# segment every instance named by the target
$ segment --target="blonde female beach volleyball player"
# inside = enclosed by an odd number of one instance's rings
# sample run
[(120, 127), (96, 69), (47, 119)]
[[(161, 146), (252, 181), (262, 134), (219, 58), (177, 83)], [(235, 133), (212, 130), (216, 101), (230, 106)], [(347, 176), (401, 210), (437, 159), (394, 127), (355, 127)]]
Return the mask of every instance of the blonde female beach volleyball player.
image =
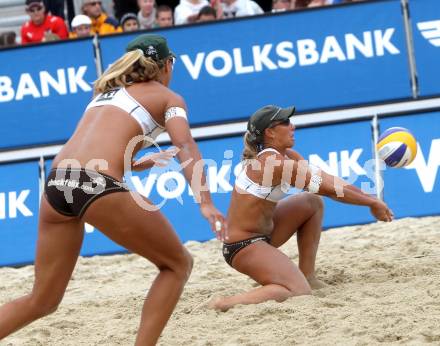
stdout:
[[(95, 91), (97, 95), (89, 105), (75, 132), (54, 160), (53, 167), (47, 179), (39, 217), (39, 230), (35, 264), (35, 282), (31, 293), (8, 303), (0, 307), (0, 339), (37, 319), (54, 312), (61, 301), (78, 257), (84, 234), (84, 222), (93, 225), (117, 243), (147, 259), (156, 265), (159, 272), (149, 291), (143, 307), (136, 341), (137, 345), (152, 345), (156, 343), (176, 304), (192, 269), (192, 258), (183, 246), (166, 218), (158, 211), (145, 210), (141, 205), (150, 205), (140, 196), (127, 190), (122, 181), (124, 173), (124, 156), (128, 143), (140, 137), (126, 161), (130, 163), (135, 154), (145, 143), (141, 140), (149, 136), (148, 144), (160, 133), (166, 130), (175, 146), (180, 149), (177, 155), (181, 162), (185, 162), (184, 173), (198, 199), (201, 213), (210, 223), (212, 227), (225, 224), (222, 214), (214, 207), (209, 193), (200, 187), (205, 183), (205, 175), (195, 172), (194, 165), (202, 159), (191, 135), (186, 117), (186, 107), (182, 98), (168, 88), (172, 73), (174, 58), (163, 37), (155, 35), (141, 35), (128, 44), (126, 54), (114, 63), (95, 83)], [(167, 152), (136, 161), (133, 165), (136, 170), (152, 167), (157, 159), (168, 160), (174, 153)], [(223, 237), (225, 229), (220, 227), (218, 234)], [(201, 178), (191, 182), (193, 175)]]
[[(248, 122), (248, 130), (244, 136), (245, 146), (243, 157), (247, 162), (236, 181), (228, 213), (228, 225), (229, 239), (223, 246), (223, 254), (227, 263), (240, 272), (249, 276), (262, 286), (245, 293), (227, 297), (218, 297), (211, 300), (209, 307), (224, 311), (238, 304), (253, 304), (271, 300), (282, 301), (292, 296), (310, 294), (312, 288), (319, 288), (325, 285), (315, 277), (315, 261), (320, 237), (323, 212), (323, 204), (320, 195), (328, 196), (340, 202), (368, 206), (373, 216), (380, 221), (392, 221), (393, 214), (386, 204), (337, 178), (309, 165), (299, 153), (290, 148), (294, 145), (294, 128), (289, 119), (294, 113), (294, 108), (283, 109), (275, 106), (266, 106), (255, 112)], [(299, 255), (299, 269), (287, 256), (277, 249), (295, 234), (296, 232)], [(309, 191), (287, 197), (285, 193), (292, 186)]]

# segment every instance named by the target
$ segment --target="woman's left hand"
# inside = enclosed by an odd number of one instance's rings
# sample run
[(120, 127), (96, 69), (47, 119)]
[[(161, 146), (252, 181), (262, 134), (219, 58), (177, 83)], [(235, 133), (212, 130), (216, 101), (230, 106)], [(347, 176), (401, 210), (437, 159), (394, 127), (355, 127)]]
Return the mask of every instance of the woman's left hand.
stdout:
[(202, 215), (207, 219), (210, 224), (212, 231), (216, 234), (216, 238), (221, 241), (224, 241), (228, 239), (228, 235), (227, 222), (222, 213), (211, 203), (202, 203), (200, 207)]
[(137, 171), (141, 171), (150, 168), (154, 166), (160, 167), (164, 167), (168, 165), (169, 161), (178, 153), (179, 149), (174, 147), (171, 147), (164, 151), (154, 153), (150, 153), (142, 157), (138, 160), (132, 163), (132, 170)]

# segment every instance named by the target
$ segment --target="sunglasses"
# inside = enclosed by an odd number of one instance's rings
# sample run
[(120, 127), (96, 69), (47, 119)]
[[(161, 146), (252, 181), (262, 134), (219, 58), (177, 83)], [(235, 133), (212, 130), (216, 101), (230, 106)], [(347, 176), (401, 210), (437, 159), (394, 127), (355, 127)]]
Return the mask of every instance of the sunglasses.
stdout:
[(277, 121), (270, 125), (269, 128), (273, 128), (279, 125), (285, 126), (289, 126), (291, 123), (290, 124), (290, 120), (289, 118), (281, 121)]
[(35, 13), (40, 12), (43, 8), (43, 6), (39, 5), (35, 6), (33, 6), (26, 9), (27, 12), (30, 13)]

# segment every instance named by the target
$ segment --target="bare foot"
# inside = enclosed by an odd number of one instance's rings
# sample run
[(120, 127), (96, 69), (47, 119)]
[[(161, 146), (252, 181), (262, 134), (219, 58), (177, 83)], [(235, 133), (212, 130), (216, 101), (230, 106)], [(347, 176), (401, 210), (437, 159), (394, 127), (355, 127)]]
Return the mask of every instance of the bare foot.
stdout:
[(306, 277), (306, 278), (312, 290), (317, 290), (328, 287), (328, 285), (322, 281), (318, 279), (314, 276), (313, 276)]
[(210, 309), (218, 311), (225, 312), (230, 308), (224, 303), (224, 297), (222, 296), (216, 296), (212, 298), (211, 298), (207, 304), (206, 306), (209, 310)]

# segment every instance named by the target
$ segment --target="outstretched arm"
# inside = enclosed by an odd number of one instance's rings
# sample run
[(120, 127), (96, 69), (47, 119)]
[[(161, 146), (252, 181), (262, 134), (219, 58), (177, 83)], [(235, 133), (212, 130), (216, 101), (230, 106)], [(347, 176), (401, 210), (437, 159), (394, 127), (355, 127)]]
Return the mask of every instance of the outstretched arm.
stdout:
[(360, 189), (355, 186), (348, 183), (338, 177), (326, 173), (320, 170), (323, 182), (317, 193), (327, 196), (337, 201), (350, 204), (358, 205), (362, 205), (370, 207), (370, 211), (375, 218), (381, 221), (392, 221), (394, 215), (393, 213), (384, 202), (371, 195), (365, 193)]
[(200, 209), (202, 214), (210, 223), (212, 230), (216, 232), (217, 238), (223, 240), (227, 238), (227, 228), (226, 221), (222, 214), (216, 209), (212, 202), (211, 195), (207, 186), (206, 177), (204, 170), (204, 163), (200, 153), (198, 147), (191, 134), (189, 125), (186, 116), (186, 107), (182, 98), (176, 95), (176, 97), (168, 107), (165, 116), (165, 125), (172, 142), (179, 150), (177, 154), (183, 168), (183, 172), (186, 179), (190, 185), (194, 195), (196, 202), (200, 204)]
[(391, 221), (394, 217), (393, 213), (384, 202), (372, 196), (365, 193), (360, 189), (346, 182), (338, 177), (329, 174), (316, 167), (309, 165), (308, 161), (303, 159), (301, 155), (293, 150), (287, 152), (288, 160), (278, 157), (282, 164), (275, 168), (275, 172), (278, 176), (278, 178), (287, 182), (291, 185), (310, 192), (329, 197), (339, 202), (356, 205), (368, 206), (373, 216), (377, 219), (383, 221)]

